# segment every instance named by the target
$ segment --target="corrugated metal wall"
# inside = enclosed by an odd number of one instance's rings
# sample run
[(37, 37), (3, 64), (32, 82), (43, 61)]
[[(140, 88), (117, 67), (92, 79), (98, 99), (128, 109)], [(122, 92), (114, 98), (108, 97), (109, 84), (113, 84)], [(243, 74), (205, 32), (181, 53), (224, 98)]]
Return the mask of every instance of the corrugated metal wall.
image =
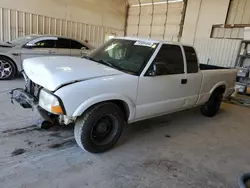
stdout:
[(127, 35), (132, 36), (150, 37), (156, 39), (162, 39), (174, 41), (177, 41), (179, 36), (179, 32), (181, 28), (181, 22), (184, 2), (174, 2), (170, 0), (164, 1), (160, 3), (156, 0), (130, 0), (130, 5), (128, 14), (127, 27)]
[(75, 22), (73, 21), (50, 17), (19, 11), (17, 11), (5, 8), (0, 8), (0, 41), (9, 41), (18, 37), (26, 35), (35, 34), (47, 34), (63, 36), (70, 37), (81, 41), (88, 40), (90, 44), (96, 47), (103, 43), (106, 35), (112, 33), (118, 36), (123, 36), (125, 31), (111, 28), (107, 27), (91, 25), (79, 22)]
[(211, 38), (209, 39), (196, 39), (194, 43), (194, 47), (196, 48), (200, 63), (214, 65), (225, 67), (235, 67), (236, 60), (238, 51), (240, 47), (241, 40), (225, 39), (215, 39)]

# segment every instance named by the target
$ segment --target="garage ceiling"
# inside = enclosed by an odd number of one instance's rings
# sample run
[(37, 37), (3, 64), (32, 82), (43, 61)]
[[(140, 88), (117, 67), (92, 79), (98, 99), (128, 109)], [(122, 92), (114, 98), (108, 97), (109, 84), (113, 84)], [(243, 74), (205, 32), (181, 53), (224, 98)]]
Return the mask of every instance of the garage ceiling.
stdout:
[[(167, 0), (163, 1), (165, 0), (127, 0), (128, 4), (131, 5), (143, 4), (150, 3), (156, 3), (163, 2), (167, 2)], [(181, 1), (183, 0), (168, 0), (168, 2), (176, 2)]]
[(156, 39), (162, 39), (167, 40), (176, 41), (180, 39), (183, 23), (185, 8), (185, 1), (181, 0), (164, 0), (166, 1), (160, 0), (126, 0), (129, 4), (129, 8), (128, 15), (126, 33), (129, 36), (133, 36), (150, 37)]

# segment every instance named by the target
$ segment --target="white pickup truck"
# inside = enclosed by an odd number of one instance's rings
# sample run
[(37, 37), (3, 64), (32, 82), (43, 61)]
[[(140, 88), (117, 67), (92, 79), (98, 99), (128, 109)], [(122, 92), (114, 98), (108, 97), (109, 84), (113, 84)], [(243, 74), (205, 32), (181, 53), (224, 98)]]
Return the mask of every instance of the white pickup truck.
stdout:
[[(103, 152), (111, 148), (118, 140), (122, 132), (125, 123), (130, 123), (190, 108), (197, 106), (201, 106), (201, 111), (203, 115), (210, 117), (214, 116), (218, 112), (223, 96), (227, 97), (233, 92), (236, 78), (236, 70), (232, 69), (219, 69), (219, 67), (204, 65), (199, 66), (196, 53), (193, 47), (176, 43), (146, 39), (122, 37), (112, 39), (94, 51), (87, 57), (78, 58), (74, 57), (45, 57), (26, 59), (23, 64), (24, 69), (23, 73), (26, 80), (26, 84), (24, 89), (16, 89), (12, 91), (12, 98), (26, 108), (36, 108), (45, 120), (51, 122), (55, 121), (65, 125), (75, 123), (74, 133), (77, 144), (83, 149), (94, 153)], [(202, 69), (211, 69), (209, 70), (199, 70)]]

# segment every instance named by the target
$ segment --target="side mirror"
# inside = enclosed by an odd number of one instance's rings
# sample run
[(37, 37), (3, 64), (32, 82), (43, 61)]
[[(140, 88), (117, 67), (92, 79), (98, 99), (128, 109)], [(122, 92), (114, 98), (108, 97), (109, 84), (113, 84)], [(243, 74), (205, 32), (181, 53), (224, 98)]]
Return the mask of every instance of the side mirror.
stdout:
[(87, 48), (86, 47), (82, 47), (81, 50), (87, 50)]
[(161, 62), (156, 62), (154, 63), (153, 64), (152, 69), (148, 71), (148, 75), (151, 76), (163, 75), (167, 73), (167, 68), (165, 63)]

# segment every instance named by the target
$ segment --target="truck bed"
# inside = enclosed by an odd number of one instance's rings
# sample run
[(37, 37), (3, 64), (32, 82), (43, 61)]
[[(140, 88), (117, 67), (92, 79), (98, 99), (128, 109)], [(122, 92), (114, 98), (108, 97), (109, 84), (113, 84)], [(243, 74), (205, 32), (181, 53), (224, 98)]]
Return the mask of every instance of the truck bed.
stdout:
[(237, 71), (236, 69), (232, 69), (214, 66), (209, 65), (209, 66), (206, 65), (202, 67), (206, 69), (201, 70), (203, 76), (201, 89), (200, 94), (199, 104), (201, 104), (207, 101), (209, 98), (214, 89), (220, 85), (225, 86), (226, 91), (225, 89), (224, 97), (226, 97), (232, 93), (233, 92), (236, 78)]
[(228, 68), (223, 67), (212, 65), (204, 64), (200, 64), (200, 70), (210, 70), (223, 69), (230, 69)]

